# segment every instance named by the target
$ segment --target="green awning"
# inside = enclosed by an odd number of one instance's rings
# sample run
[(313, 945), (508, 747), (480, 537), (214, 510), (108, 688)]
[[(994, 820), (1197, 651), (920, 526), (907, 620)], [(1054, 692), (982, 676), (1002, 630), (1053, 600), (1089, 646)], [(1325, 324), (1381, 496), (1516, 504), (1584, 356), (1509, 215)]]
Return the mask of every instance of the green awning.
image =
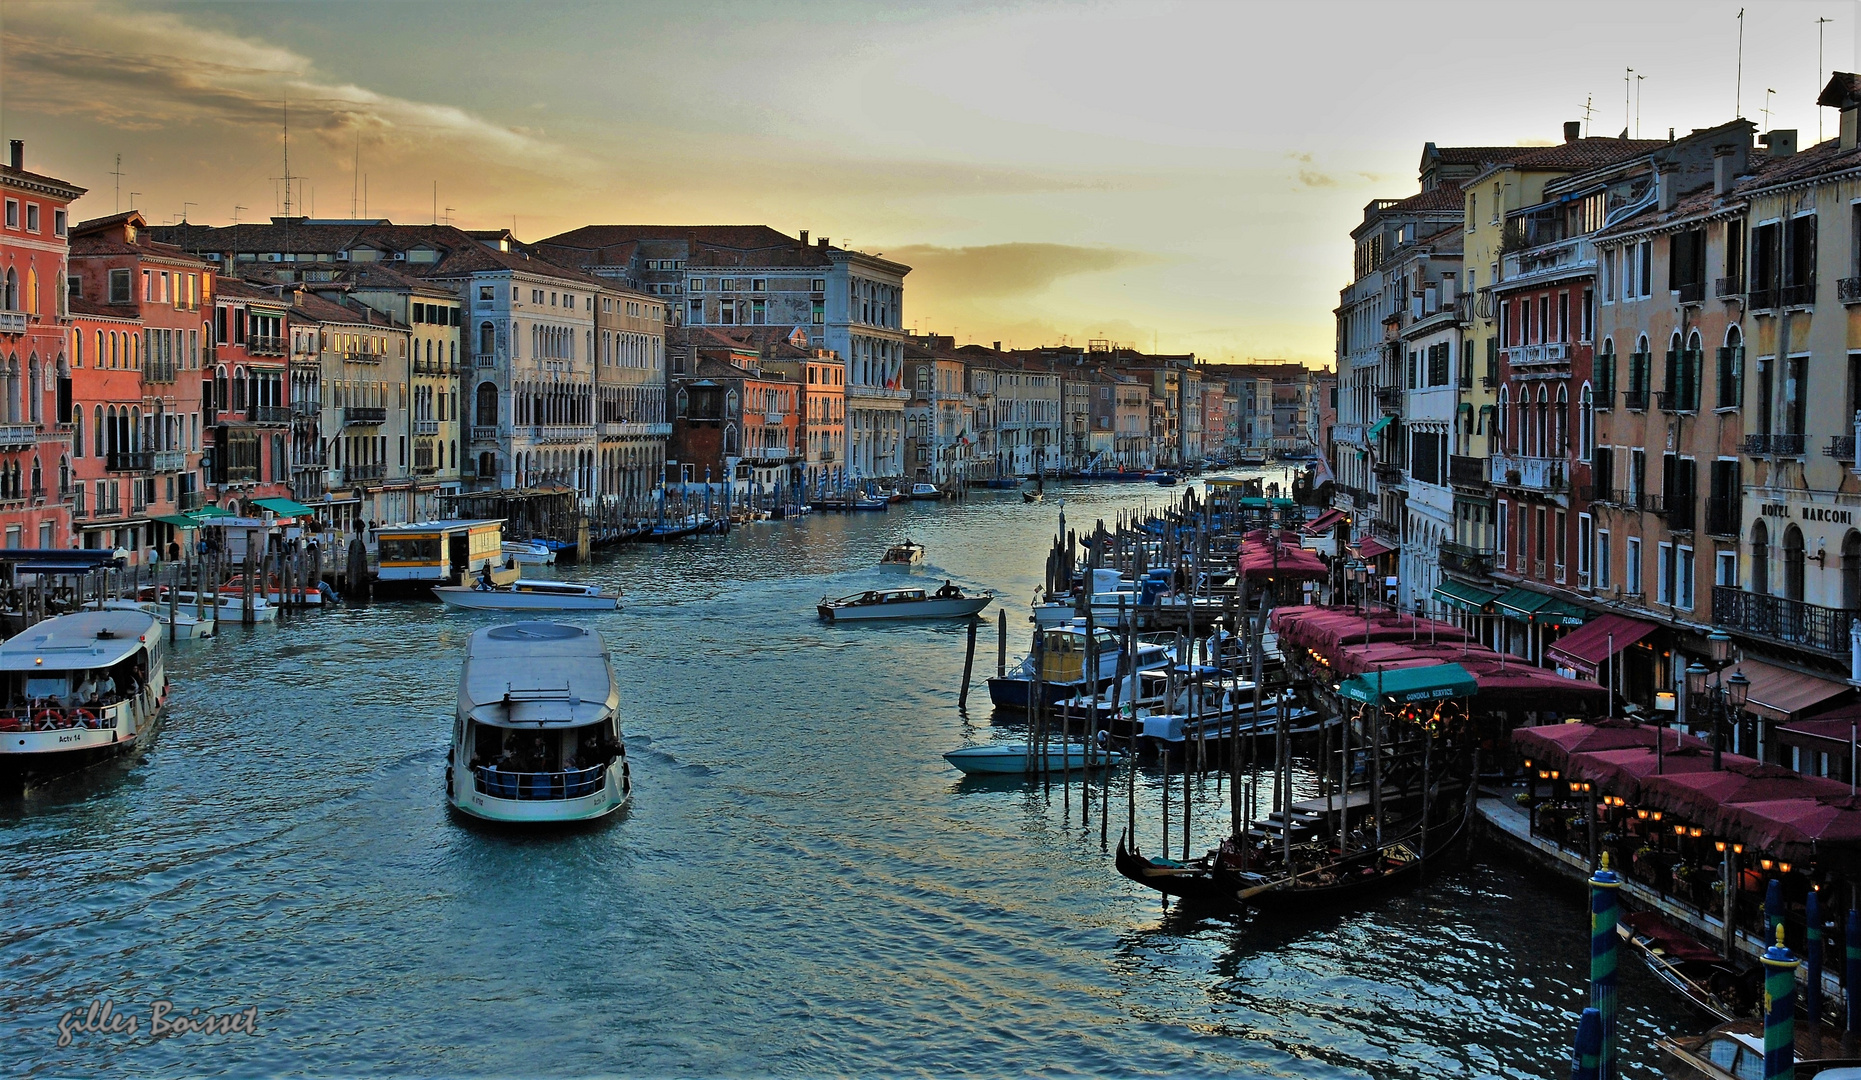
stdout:
[(1589, 615), (1587, 611), (1546, 594), (1527, 589), (1515, 587), (1496, 599), (1494, 604), (1510, 617), (1542, 625), (1574, 627), (1583, 625)]
[(1375, 439), (1381, 432), (1386, 427), (1391, 423), (1393, 417), (1389, 416), (1384, 416), (1369, 427), (1366, 432), (1366, 440)]
[(1263, 497), (1243, 497), (1240, 501), (1240, 506), (1249, 509), (1266, 509), (1269, 505), (1268, 501)]
[(151, 520), (169, 525), (176, 528), (187, 529), (198, 529), (201, 524), (200, 520), (183, 515), (161, 515), (153, 518)]
[(189, 512), (189, 516), (198, 519), (235, 516), (230, 512), (215, 504), (207, 504)]
[(1477, 693), (1478, 687), (1474, 677), (1458, 664), (1448, 664), (1369, 673), (1352, 677), (1341, 684), (1339, 692), (1345, 698), (1367, 704), (1392, 703), (1399, 704), (1471, 696)]
[(287, 498), (261, 498), (252, 500), (252, 505), (271, 511), (280, 517), (301, 517), (314, 515), (314, 508)]
[(1448, 606), (1468, 611), (1484, 611), (1500, 594), (1496, 592), (1455, 581), (1449, 580), (1437, 586), (1432, 595), (1434, 599)]
[(1295, 500), (1288, 498), (1276, 498), (1271, 500), (1271, 504), (1277, 508), (1284, 509), (1291, 508), (1297, 505)]

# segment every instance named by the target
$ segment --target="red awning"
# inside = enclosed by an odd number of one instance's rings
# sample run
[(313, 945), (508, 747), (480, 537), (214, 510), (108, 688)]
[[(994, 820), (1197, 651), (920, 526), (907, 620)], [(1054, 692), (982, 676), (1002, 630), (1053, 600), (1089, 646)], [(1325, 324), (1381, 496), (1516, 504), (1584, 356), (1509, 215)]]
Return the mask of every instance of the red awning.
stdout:
[(1837, 797), (1848, 794), (1846, 785), (1803, 775), (1783, 768), (1727, 754), (1723, 770), (1682, 777), (1664, 777), (1644, 783), (1640, 799), (1648, 805), (1682, 815), (1690, 820), (1717, 828), (1724, 827), (1726, 809), (1735, 804), (1824, 796)]
[(1245, 546), (1239, 557), (1238, 568), (1242, 575), (1252, 581), (1261, 581), (1273, 578), (1286, 581), (1305, 580), (1322, 581), (1330, 575), (1330, 570), (1314, 553), (1301, 548), (1282, 545), (1276, 550), (1267, 544)]
[(1801, 716), (1833, 703), (1836, 698), (1850, 694), (1852, 687), (1844, 682), (1779, 667), (1753, 660), (1745, 660), (1738, 667), (1751, 681), (1746, 709), (1759, 716), (1780, 722), (1789, 722)]
[(1632, 802), (1642, 801), (1652, 784), (1671, 781), (1682, 775), (1710, 775), (1712, 762), (1711, 751), (1696, 739), (1686, 736), (1680, 749), (1673, 748), (1678, 731), (1669, 731), (1661, 753), (1657, 755), (1652, 745), (1572, 755), (1565, 767), (1566, 777), (1577, 777), (1591, 781), (1605, 792)]
[(1657, 630), (1654, 624), (1611, 614), (1602, 616), (1565, 635), (1547, 648), (1546, 656), (1582, 673), (1594, 675), (1609, 658)]
[(1621, 719), (1606, 719), (1593, 722), (1542, 725), (1514, 729), (1511, 737), (1523, 755), (1529, 756), (1537, 767), (1564, 769), (1570, 756), (1577, 753), (1617, 750), (1635, 747), (1653, 747), (1657, 728)]
[(1333, 508), (1325, 511), (1315, 519), (1304, 526), (1303, 531), (1307, 536), (1316, 536), (1327, 532), (1345, 517), (1344, 511)]
[(1373, 559), (1394, 552), (1398, 549), (1385, 543), (1374, 536), (1366, 536), (1357, 542), (1354, 546), (1359, 557), (1366, 560)]
[(1745, 837), (1746, 843), (1783, 858), (1804, 861), (1815, 860), (1824, 865), (1852, 860), (1861, 848), (1861, 800), (1843, 793), (1837, 796), (1752, 802), (1726, 806), (1723, 821), (1726, 830)]

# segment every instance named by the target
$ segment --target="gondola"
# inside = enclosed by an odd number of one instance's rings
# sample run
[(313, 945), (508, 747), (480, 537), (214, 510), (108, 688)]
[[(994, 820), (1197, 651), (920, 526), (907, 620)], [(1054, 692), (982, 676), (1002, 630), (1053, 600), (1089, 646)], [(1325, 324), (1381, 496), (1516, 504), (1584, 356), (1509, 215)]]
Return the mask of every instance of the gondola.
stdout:
[(1419, 876), (1427, 862), (1439, 857), (1456, 843), (1466, 828), (1467, 814), (1460, 812), (1428, 828), (1425, 838), (1420, 830), (1380, 846), (1380, 859), (1369, 853), (1352, 855), (1285, 877), (1263, 880), (1222, 867), (1215, 871), (1239, 902), (1258, 909), (1280, 911), (1335, 903), (1401, 886)]
[(1235, 890), (1231, 882), (1227, 881), (1216, 863), (1226, 857), (1231, 841), (1224, 841), (1222, 847), (1199, 858), (1183, 862), (1145, 857), (1137, 849), (1127, 832), (1121, 835), (1115, 855), (1115, 866), (1119, 873), (1133, 881), (1164, 894), (1203, 905), (1230, 907), (1236, 906)]
[(1702, 1014), (1718, 1024), (1728, 1023), (1750, 1012), (1748, 1004), (1753, 998), (1750, 974), (1742, 974), (1715, 951), (1664, 921), (1656, 911), (1627, 912), (1616, 926), (1619, 934), (1642, 958), (1652, 972)]

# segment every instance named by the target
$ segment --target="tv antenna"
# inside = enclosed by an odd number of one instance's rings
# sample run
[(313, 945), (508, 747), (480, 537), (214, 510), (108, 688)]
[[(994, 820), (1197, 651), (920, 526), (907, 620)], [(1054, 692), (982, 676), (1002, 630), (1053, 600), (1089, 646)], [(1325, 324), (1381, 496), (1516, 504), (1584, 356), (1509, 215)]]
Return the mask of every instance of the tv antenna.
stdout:
[(1590, 123), (1593, 112), (1593, 94), (1586, 94), (1586, 101), (1583, 107), (1584, 125), (1584, 134), (1586, 138), (1589, 135)]
[(288, 95), (283, 104), (283, 175), (272, 179), (283, 182), (282, 216), (291, 217), (292, 207), (292, 186), (293, 178), (290, 172), (288, 150)]
[(1738, 29), (1737, 62), (1735, 80), (1735, 118), (1742, 118), (1742, 45), (1745, 10), (1742, 6), (1737, 13)]
[(125, 175), (121, 169), (121, 153), (116, 153), (115, 158), (115, 167), (110, 174), (115, 178), (114, 200), (115, 198), (113, 213), (120, 213), (121, 207), (121, 179)]
[(1629, 132), (1631, 125), (1630, 89), (1632, 85), (1633, 67), (1625, 67), (1624, 84), (1625, 82), (1624, 99), (1625, 118), (1624, 131), (1624, 138)]
[(1764, 120), (1764, 131), (1770, 130), (1770, 117), (1772, 113), (1770, 106), (1770, 101), (1775, 92), (1773, 88), (1767, 88), (1765, 92), (1765, 103), (1761, 110)]
[(352, 170), (352, 186), (351, 219), (357, 218), (357, 203), (359, 191), (359, 127), (355, 139), (354, 156)]
[(135, 198), (143, 193), (133, 191), (129, 192), (131, 207), (132, 212), (135, 208)]
[[(1835, 20), (1825, 17), (1819, 17), (1816, 21), (1818, 28), (1818, 64), (1817, 87), (1820, 88), (1823, 82), (1823, 49), (1824, 27)], [(1823, 140), (1823, 110), (1818, 106), (1818, 143)]]
[(1645, 79), (1644, 75), (1637, 73), (1635, 77), (1635, 138), (1640, 139), (1639, 127), (1641, 108), (1641, 84)]

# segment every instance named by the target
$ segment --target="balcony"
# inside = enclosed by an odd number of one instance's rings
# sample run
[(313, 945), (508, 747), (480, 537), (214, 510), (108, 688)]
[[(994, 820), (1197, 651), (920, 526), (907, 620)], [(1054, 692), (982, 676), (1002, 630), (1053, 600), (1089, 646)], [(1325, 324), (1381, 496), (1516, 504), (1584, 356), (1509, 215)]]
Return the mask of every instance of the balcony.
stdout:
[(362, 351), (358, 352), (346, 352), (342, 353), (342, 360), (347, 363), (368, 364), (379, 364), (385, 359), (382, 355), (371, 352)]
[(1803, 306), (1810, 306), (1814, 304), (1816, 283), (1812, 278), (1809, 282), (1785, 285), (1779, 292), (1779, 304), (1784, 307)]
[(359, 426), (379, 425), (385, 422), (387, 409), (380, 407), (345, 407), (342, 411), (342, 426)]
[(472, 366), (480, 370), (486, 370), (494, 368), (497, 362), (496, 354), (482, 353), (473, 356), (470, 360)]
[(529, 435), (533, 441), (540, 443), (586, 443), (595, 441), (597, 437), (594, 425), (534, 425), (524, 428), (524, 433)]
[(0, 424), (0, 448), (17, 448), (30, 447), (37, 442), (37, 429), (32, 424)]
[(1399, 525), (1377, 517), (1371, 521), (1371, 532), (1375, 537), (1392, 545), (1401, 545), (1401, 533)]
[(760, 448), (752, 448), (744, 455), (750, 459), (779, 462), (787, 460), (791, 452), (781, 447), (762, 447)]
[(470, 430), (470, 439), (474, 442), (495, 442), (499, 439), (500, 431), (498, 425), (471, 425)]
[(1618, 493), (1610, 486), (1606, 484), (1592, 484), (1582, 486), (1579, 491), (1580, 500), (1593, 506), (1603, 506), (1615, 504), (1619, 497)]
[(1856, 459), (1856, 438), (1852, 435), (1846, 436), (1832, 436), (1825, 448), (1825, 455), (1836, 460), (1853, 463)]
[(1753, 310), (1761, 310), (1774, 309), (1777, 305), (1778, 291), (1767, 288), (1755, 288), (1748, 291), (1747, 298), (1749, 308)]
[[(1596, 257), (1594, 246), (1586, 239), (1580, 237), (1544, 242), (1525, 250), (1505, 255), (1503, 261), (1503, 279), (1508, 287), (1525, 284), (1521, 279), (1542, 277), (1548, 279), (1562, 277), (1595, 265)], [(1507, 232), (1511, 232), (1517, 219), (1507, 221)]]
[(1492, 549), (1476, 548), (1450, 541), (1442, 541), (1439, 548), (1439, 565), (1446, 571), (1477, 577), (1490, 577), (1495, 567), (1496, 552)]
[(1697, 500), (1695, 496), (1688, 494), (1674, 494), (1660, 497), (1660, 508), (1653, 512), (1665, 518), (1668, 529), (1672, 532), (1690, 532), (1694, 531)]
[(436, 436), (439, 431), (439, 421), (432, 419), (424, 419), (412, 421), (413, 434), (417, 436)]
[(1848, 659), (1850, 650), (1850, 625), (1857, 612), (1822, 607), (1793, 600), (1745, 591), (1732, 586), (1713, 586), (1712, 621), (1733, 631), (1791, 647), (1810, 650), (1832, 658)]
[(1509, 456), (1496, 455), (1490, 459), (1489, 474), (1492, 483), (1530, 490), (1548, 492), (1564, 492), (1567, 487), (1564, 458)]
[(282, 336), (269, 335), (265, 336), (248, 336), (246, 347), (249, 355), (283, 356), (286, 351), (286, 341)]
[(1649, 404), (1649, 392), (1645, 389), (1631, 389), (1623, 393), (1623, 407), (1628, 410), (1645, 411)]
[(1744, 437), (1741, 449), (1746, 455), (1756, 457), (1804, 457), (1805, 436), (1801, 434), (1750, 434)]
[(293, 415), (291, 408), (279, 406), (255, 406), (246, 410), (246, 418), (250, 423), (275, 425), (288, 423)]
[(255, 483), (258, 479), (258, 466), (229, 466), (224, 471), (224, 476), (220, 482), (227, 484)]
[(1484, 487), (1488, 484), (1485, 459), (1476, 457), (1459, 455), (1449, 455), (1449, 481), (1451, 485), (1470, 487)]
[(1593, 407), (1597, 410), (1605, 411), (1612, 410), (1615, 404), (1616, 395), (1613, 389), (1605, 385), (1593, 391), (1592, 395)]
[(370, 464), (345, 466), (342, 471), (344, 483), (349, 484), (354, 484), (380, 481), (385, 477), (386, 471), (385, 463)]
[(823, 463), (832, 463), (835, 459), (835, 452), (831, 450), (824, 450), (819, 453), (818, 460)]
[(1674, 291), (1679, 302), (1683, 304), (1699, 303), (1703, 300), (1704, 288), (1704, 281), (1695, 281), (1691, 282), (1682, 282), (1675, 286)]
[(1530, 367), (1567, 365), (1570, 361), (1570, 347), (1565, 343), (1553, 342), (1510, 347), (1504, 350), (1509, 363), (1514, 367)]
[(1838, 279), (1837, 287), (1838, 298), (1842, 304), (1849, 304), (1861, 302), (1861, 277)]
[(1716, 278), (1714, 286), (1714, 295), (1719, 298), (1730, 299), (1744, 295), (1744, 284), (1742, 278), (1737, 276)]
[(1709, 497), (1705, 503), (1705, 531), (1711, 535), (1722, 536), (1738, 536), (1742, 529), (1740, 500), (1736, 497)]
[(301, 400), (292, 402), (291, 409), (292, 415), (299, 418), (316, 418), (320, 416), (322, 405), (320, 401)]
[(1395, 414), (1400, 413), (1402, 407), (1404, 390), (1400, 387), (1387, 386), (1377, 388), (1374, 393), (1375, 399), (1379, 407), (1386, 413)]
[(1698, 408), (1697, 394), (1690, 394), (1677, 391), (1664, 390), (1655, 392), (1656, 406), (1660, 411), (1670, 413), (1689, 413), (1696, 412)]
[(1374, 473), (1380, 483), (1385, 486), (1392, 486), (1404, 484), (1406, 480), (1402, 466), (1398, 464), (1378, 462), (1374, 467)]
[(25, 312), (9, 311), (0, 311), (0, 333), (23, 334), (28, 328), (28, 316)]
[(106, 471), (119, 472), (149, 472), (152, 465), (153, 453), (146, 451), (111, 451), (106, 454), (105, 466)]
[(177, 494), (176, 507), (178, 511), (184, 513), (199, 509), (205, 504), (205, 492), (198, 490), (182, 491)]
[(186, 451), (151, 451), (150, 469), (154, 472), (161, 473), (181, 472), (187, 470)]

